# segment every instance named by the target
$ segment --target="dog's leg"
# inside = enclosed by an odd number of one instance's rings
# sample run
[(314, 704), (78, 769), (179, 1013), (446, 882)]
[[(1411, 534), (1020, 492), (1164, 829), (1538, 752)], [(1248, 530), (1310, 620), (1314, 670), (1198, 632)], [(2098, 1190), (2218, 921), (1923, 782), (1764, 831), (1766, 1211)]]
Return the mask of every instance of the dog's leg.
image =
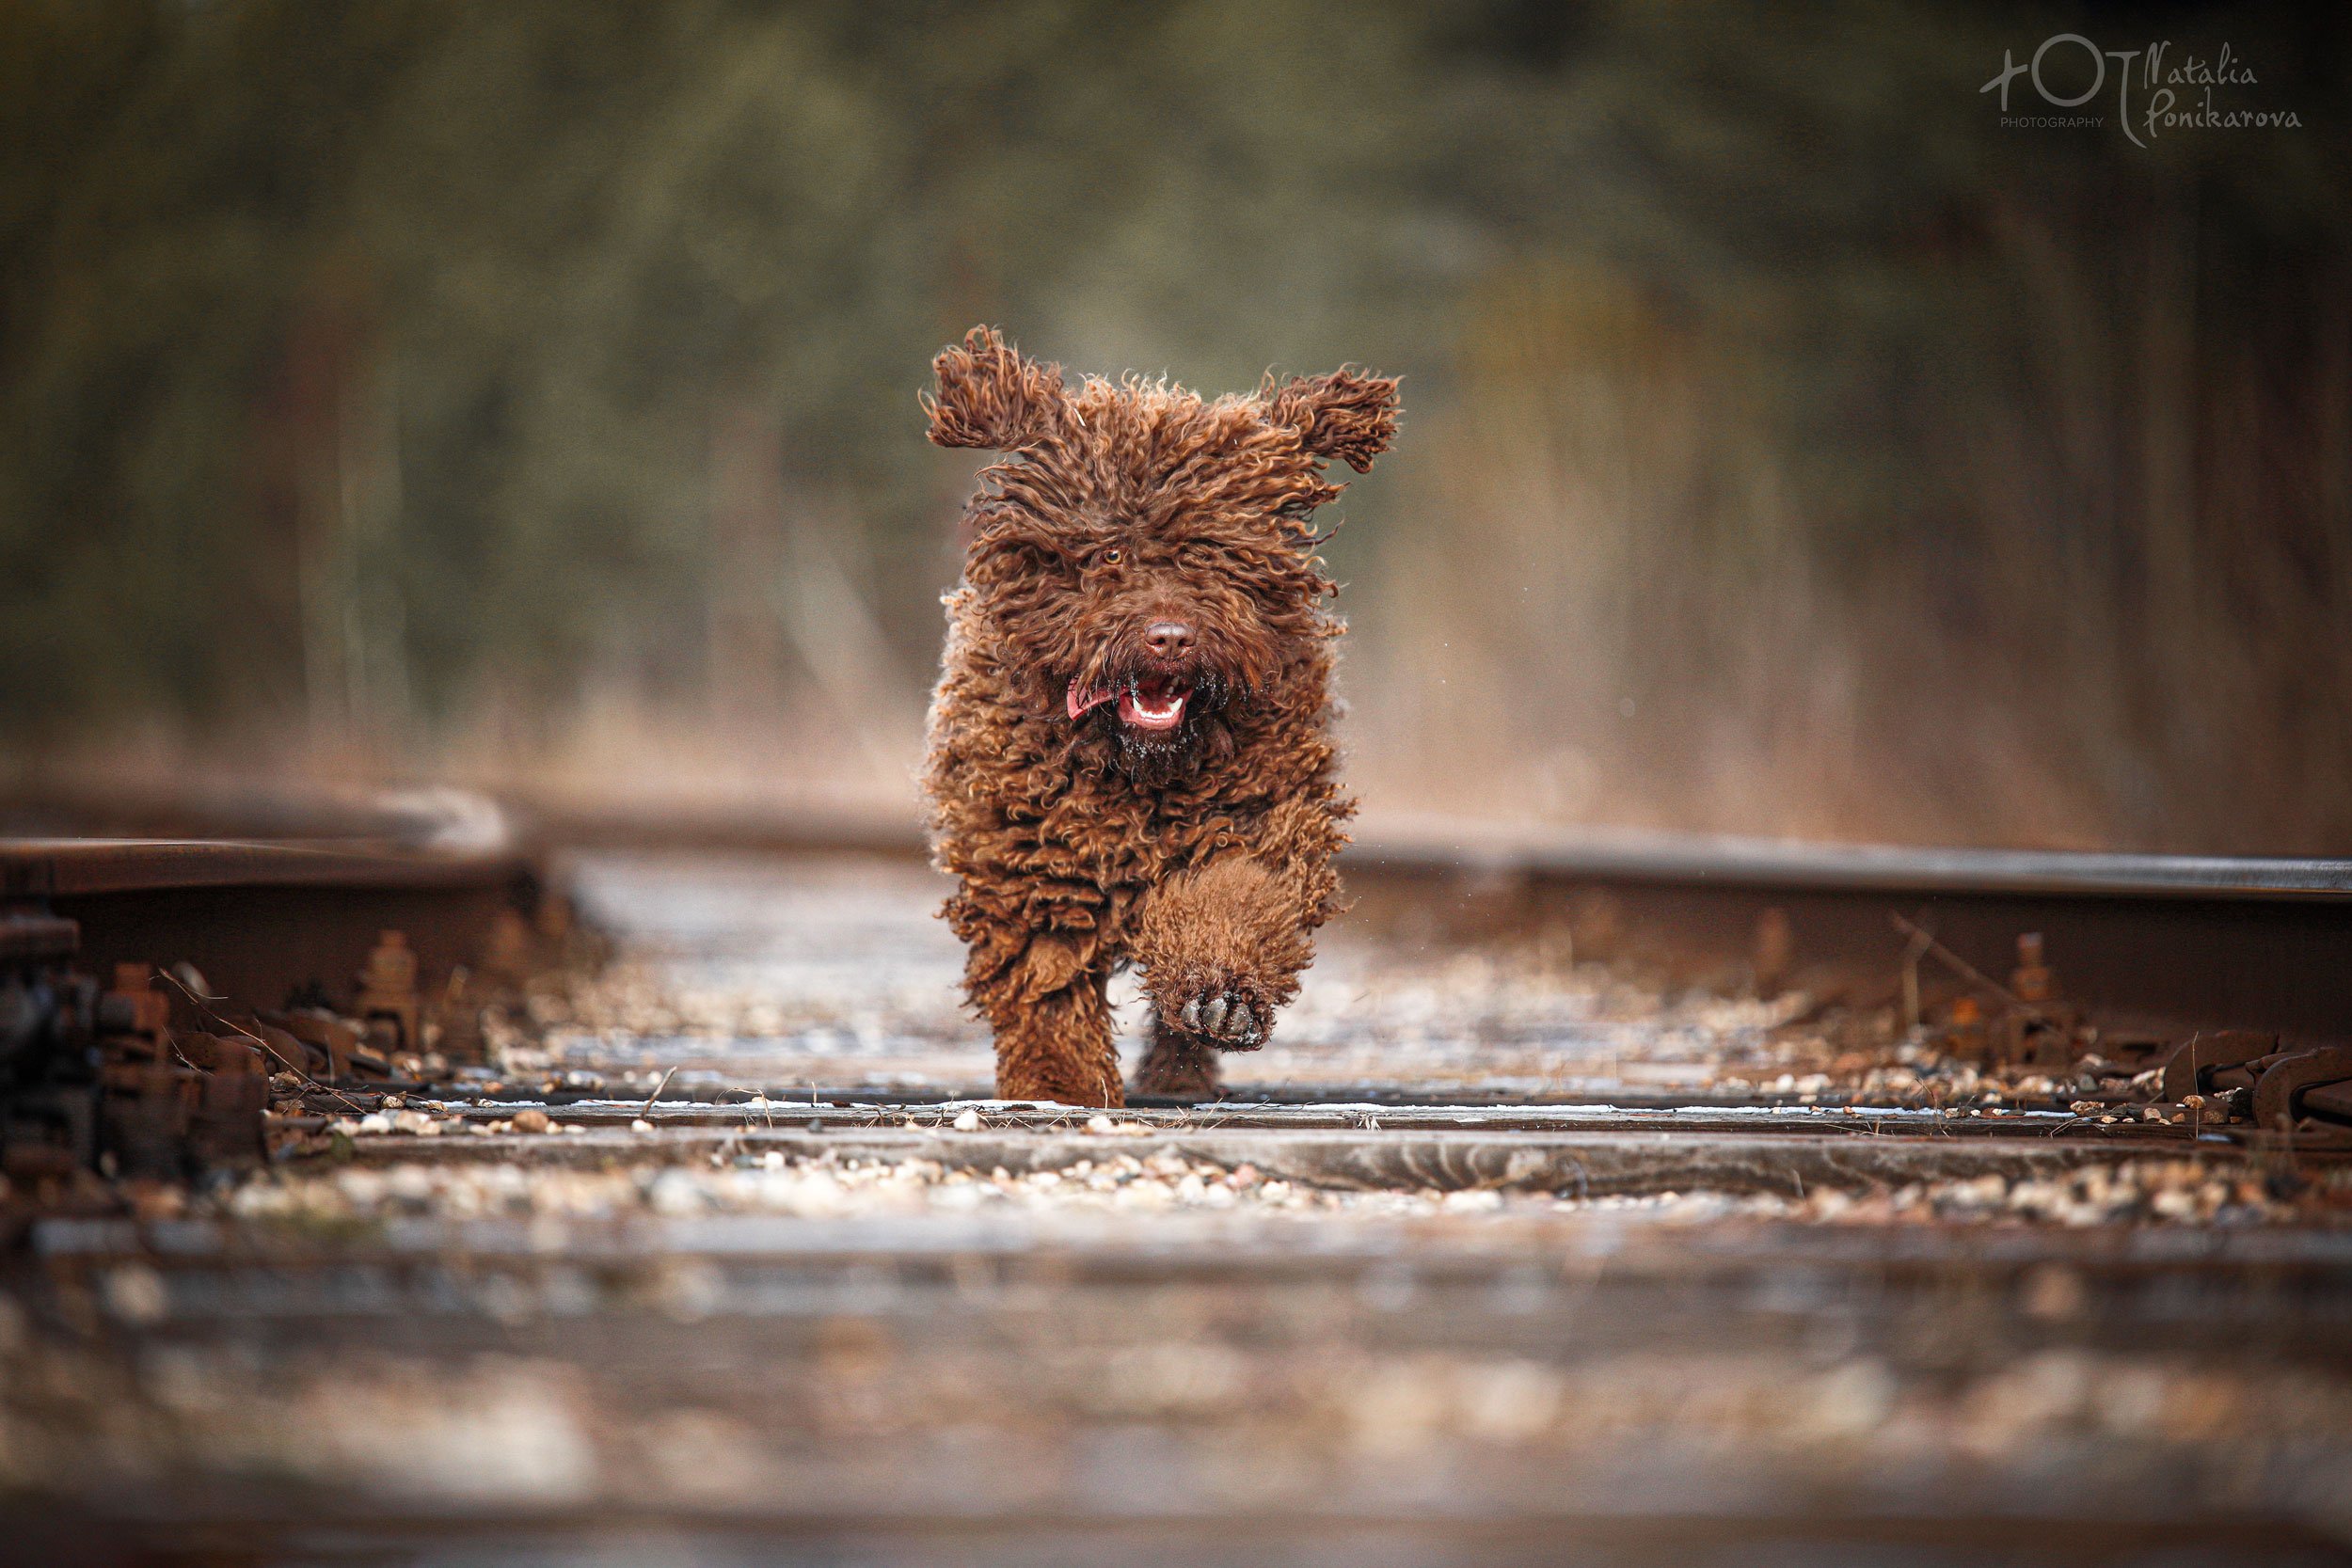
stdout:
[(1216, 1050), (1203, 1037), (1163, 1020), (1154, 1008), (1149, 1023), (1149, 1046), (1134, 1075), (1133, 1092), (1200, 1100), (1216, 1098), (1219, 1075)]
[(1109, 1108), (1124, 1104), (1104, 974), (1089, 971), (1079, 946), (1059, 937), (1045, 934), (1029, 940), (1018, 961), (985, 973), (977, 961), (966, 973), (971, 997), (993, 1024), (996, 1055), (996, 1093), (1002, 1099), (1053, 1101), (1068, 1104)]
[(1275, 1009), (1296, 994), (1298, 974), (1312, 957), (1302, 896), (1295, 885), (1251, 857), (1237, 854), (1171, 878), (1148, 895), (1139, 911), (1131, 947), (1154, 1009), (1153, 1044), (1138, 1070), (1137, 1089), (1181, 1094), (1215, 1087), (1215, 1051), (1257, 1050), (1270, 1034)]
[(1084, 979), (1068, 988), (1022, 1006), (1014, 1015), (999, 1022), (995, 1031), (997, 1095), (1001, 1099), (1052, 1101), (1073, 1105), (1115, 1108), (1124, 1103), (1108, 1006), (1099, 981)]

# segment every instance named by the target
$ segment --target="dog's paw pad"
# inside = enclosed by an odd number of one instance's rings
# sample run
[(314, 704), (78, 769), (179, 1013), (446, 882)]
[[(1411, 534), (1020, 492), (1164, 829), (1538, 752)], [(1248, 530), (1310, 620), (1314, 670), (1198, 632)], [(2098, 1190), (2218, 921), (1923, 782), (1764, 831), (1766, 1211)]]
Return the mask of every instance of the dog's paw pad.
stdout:
[(1176, 1013), (1176, 1022), (1186, 1030), (1202, 1036), (1227, 1049), (1250, 1050), (1264, 1042), (1270, 1021), (1262, 1015), (1261, 1007), (1245, 991), (1228, 985), (1211, 985), (1189, 996)]

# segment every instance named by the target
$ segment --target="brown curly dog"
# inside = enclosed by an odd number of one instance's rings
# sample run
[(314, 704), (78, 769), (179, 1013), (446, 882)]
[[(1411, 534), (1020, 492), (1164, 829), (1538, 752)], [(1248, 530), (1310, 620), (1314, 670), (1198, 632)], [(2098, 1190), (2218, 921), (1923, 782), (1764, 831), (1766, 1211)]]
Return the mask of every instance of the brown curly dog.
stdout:
[(1363, 472), (1394, 437), (1397, 381), (1343, 370), (1211, 402), (1165, 382), (1064, 381), (1059, 366), (1029, 361), (984, 327), (936, 357), (937, 393), (923, 398), (933, 443), (1002, 451), (964, 511), (964, 577), (947, 601), (948, 633), (930, 718), (926, 780), (934, 861), (959, 883), (943, 911), (968, 948), (966, 992), (994, 1028), (999, 1097), (1107, 1107), (1123, 1103), (1105, 982), (1122, 964), (1137, 965), (1152, 1011), (1136, 1092), (1207, 1097), (1216, 1091), (1216, 1051), (1258, 1049), (1312, 955), (1311, 932), (1335, 911), (1339, 882), (1330, 864), (1355, 804), (1337, 787), (1329, 732), (1331, 642), (1344, 628), (1323, 606), (1332, 594), (1310, 517), (1343, 488), (1322, 477), (1331, 458)]

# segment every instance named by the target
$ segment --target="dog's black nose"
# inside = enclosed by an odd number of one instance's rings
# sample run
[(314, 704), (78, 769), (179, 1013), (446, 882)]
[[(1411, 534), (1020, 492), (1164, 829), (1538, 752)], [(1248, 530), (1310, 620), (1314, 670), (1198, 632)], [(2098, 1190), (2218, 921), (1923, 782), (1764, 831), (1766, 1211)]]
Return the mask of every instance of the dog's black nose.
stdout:
[(1182, 623), (1164, 621), (1152, 626), (1144, 635), (1144, 642), (1156, 657), (1165, 659), (1179, 659), (1188, 653), (1192, 643), (1192, 632), (1189, 626)]

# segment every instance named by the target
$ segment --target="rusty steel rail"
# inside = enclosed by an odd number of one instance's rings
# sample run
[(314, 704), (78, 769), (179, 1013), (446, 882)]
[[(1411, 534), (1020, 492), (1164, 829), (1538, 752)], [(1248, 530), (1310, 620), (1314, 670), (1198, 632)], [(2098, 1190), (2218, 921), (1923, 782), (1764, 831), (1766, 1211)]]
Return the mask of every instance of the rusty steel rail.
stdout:
[(0, 1171), (52, 1196), (73, 1171), (167, 1179), (254, 1163), (266, 1152), (265, 1114), (275, 1079), (325, 1090), (356, 1075), (380, 1079), (479, 1055), (481, 998), (565, 929), (561, 898), (548, 898), (537, 859), (506, 843), (464, 849), (357, 835), (307, 841), (64, 838), (0, 838)]
[(2352, 860), (2233, 858), (1820, 845), (1641, 833), (1509, 835), (1422, 832), (1367, 839), (1348, 854), (1347, 874), (1372, 904), (1441, 897), (1464, 924), (1590, 923), (1597, 907), (1609, 940), (1637, 947), (1647, 938), (1685, 959), (1755, 963), (1760, 930), (1775, 925), (1790, 974), (1820, 963), (1893, 970), (1906, 944), (1898, 921), (1919, 927), (1994, 986), (2022, 963), (2020, 939), (2036, 936), (2064, 996), (2124, 1022), (2280, 1031), (2305, 1046), (2352, 1040)]
[[(1343, 860), (1361, 920), (1409, 920), (1465, 938), (1538, 936), (1582, 958), (1651, 959), (1698, 978), (1733, 973), (1802, 986), (1830, 970), (1892, 978), (1904, 957), (1906, 929), (1931, 933), (1945, 954), (1995, 994), (2015, 964), (2046, 962), (2058, 995), (2107, 1024), (2179, 1039), (2212, 1027), (2272, 1033), (2277, 1055), (2352, 1042), (2352, 861), (2162, 856), (1825, 845), (1595, 831), (1529, 832), (1398, 820), (1368, 828)], [(293, 986), (339, 984), (360, 965), (381, 927), (458, 931), (456, 943), (420, 940), (420, 980), (437, 985), (501, 910), (533, 907), (540, 895), (538, 859), (509, 847), (459, 852), (415, 848), (433, 825), (422, 816), (395, 825), (354, 818), (354, 837), (291, 840), (0, 840), (0, 898), (24, 915), (78, 922), (84, 962), (99, 969), (118, 959), (187, 958), (221, 990), (274, 1002)], [(912, 823), (868, 814), (580, 814), (522, 808), (513, 814), (542, 843), (914, 856), (921, 847)], [(2304, 1063), (2297, 1109), (2346, 1125), (2333, 1065)], [(1759, 938), (1769, 930), (1777, 948), (1769, 977)]]
[(0, 908), (25, 919), (72, 922), (77, 929), (76, 963), (102, 977), (121, 962), (192, 964), (216, 992), (275, 1007), (295, 988), (316, 987), (332, 995), (347, 990), (385, 929), (405, 932), (418, 958), (419, 981), (436, 987), (483, 944), (501, 912), (533, 913), (546, 891), (539, 858), (515, 846), (468, 851), (420, 849), (392, 839), (231, 840), (20, 838), (0, 840)]
[(282, 840), (0, 838), (0, 896), (13, 899), (67, 897), (234, 887), (322, 887), (365, 889), (469, 887), (518, 869), (522, 857), (504, 853), (467, 854), (422, 852), (392, 840)]
[[(2352, 1146), (2352, 860), (2156, 855), (1820, 844), (1597, 830), (1532, 830), (1373, 817), (1342, 859), (1357, 921), (1463, 941), (1538, 941), (1548, 958), (1626, 960), (1670, 980), (1771, 994), (1788, 987), (1860, 1012), (1905, 1003), (1917, 1022), (1922, 965), (1947, 1005), (1957, 993), (2002, 1016), (2002, 1057), (2020, 1056), (2033, 1020), (2064, 1020), (2045, 1037), (2186, 1042), (2231, 1031), (2223, 1063), (2201, 1052), (2165, 1098), (2230, 1101), (2226, 1115), (2316, 1148)], [(543, 814), (540, 828), (554, 840), (581, 844), (914, 856), (921, 847), (911, 824), (875, 816), (732, 811), (677, 816)]]
[(1843, 844), (1597, 829), (1533, 833), (1405, 823), (1369, 837), (1351, 853), (1352, 863), (1397, 874), (1469, 871), (1562, 879), (1923, 895), (1952, 894), (2175, 898), (2303, 899), (2352, 903), (2352, 860), (2208, 856)]
[[(2352, 1042), (2352, 861), (1903, 848), (1635, 833), (1518, 834), (1421, 830), (1367, 832), (1343, 858), (1348, 879), (1375, 918), (1409, 907), (1460, 927), (1570, 926), (1597, 897), (1608, 901), (1610, 922), (1690, 961), (1746, 962), (1769, 911), (1787, 921), (1790, 962), (1894, 965), (1903, 947), (1894, 917), (1915, 921), (1987, 976), (2009, 974), (2021, 934), (2039, 933), (2069, 998), (2127, 1017), (2190, 1025), (2279, 1030), (2319, 1043)], [(390, 840), (117, 840), (0, 839), (0, 899), (45, 900), (69, 918), (84, 901), (117, 895), (154, 905), (186, 894), (240, 888), (447, 892), (505, 886), (529, 901), (535, 865), (520, 852), (423, 853)], [(674, 821), (574, 815), (541, 815), (536, 829), (555, 844), (917, 854), (915, 832), (869, 817), (687, 814)], [(204, 945), (223, 952), (217, 928)]]
[[(2016, 965), (2019, 937), (2039, 933), (2066, 996), (2128, 1022), (2284, 1031), (2303, 1044), (2352, 1043), (2352, 859), (2238, 857), (1846, 845), (1601, 829), (1528, 828), (1369, 815), (1342, 860), (1348, 885), (1371, 919), (1405, 913), (1472, 934), (1534, 927), (1572, 927), (1599, 902), (1625, 942), (1692, 967), (1752, 961), (1760, 921), (1785, 920), (1790, 971), (1823, 963), (1893, 970), (1904, 947), (1893, 919), (1914, 920), (1979, 972), (1997, 980)], [(597, 810), (524, 803), (516, 811), (551, 843), (601, 847), (921, 855), (923, 845), (911, 814), (723, 809)], [(1579, 948), (1606, 958), (1607, 941)]]

